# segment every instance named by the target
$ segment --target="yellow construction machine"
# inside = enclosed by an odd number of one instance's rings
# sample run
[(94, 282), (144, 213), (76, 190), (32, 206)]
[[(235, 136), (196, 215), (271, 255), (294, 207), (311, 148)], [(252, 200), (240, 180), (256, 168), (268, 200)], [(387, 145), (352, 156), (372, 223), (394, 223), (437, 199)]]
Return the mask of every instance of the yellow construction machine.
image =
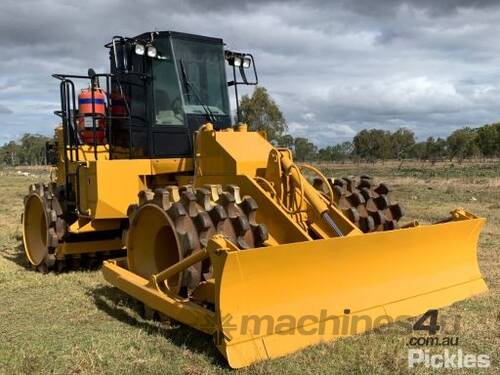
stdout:
[[(450, 217), (432, 225), (397, 224), (402, 214), (400, 205), (389, 203), (385, 184), (375, 185), (366, 175), (358, 182), (348, 179), (327, 179), (316, 167), (294, 163), (291, 151), (271, 144), (261, 132), (248, 131), (246, 124), (231, 125), (227, 85), (234, 86), (237, 101), (237, 85), (258, 83), (253, 55), (225, 50), (221, 39), (170, 32), (153, 32), (131, 38), (115, 37), (110, 44), (111, 73), (82, 76), (55, 75), (61, 80), (62, 126), (57, 133), (57, 177), (50, 186), (33, 185), (27, 198), (24, 219), (24, 244), (30, 263), (45, 270), (66, 259), (105, 251), (126, 249), (126, 257), (103, 261), (104, 279), (145, 304), (149, 312), (157, 312), (214, 337), (215, 344), (234, 369), (262, 360), (278, 357), (321, 341), (355, 334), (456, 302), (487, 290), (480, 273), (476, 255), (477, 240), (485, 220), (457, 208)], [(89, 79), (90, 89), (81, 91), (76, 109), (75, 79)], [(225, 62), (232, 71), (232, 80), (227, 83)]]

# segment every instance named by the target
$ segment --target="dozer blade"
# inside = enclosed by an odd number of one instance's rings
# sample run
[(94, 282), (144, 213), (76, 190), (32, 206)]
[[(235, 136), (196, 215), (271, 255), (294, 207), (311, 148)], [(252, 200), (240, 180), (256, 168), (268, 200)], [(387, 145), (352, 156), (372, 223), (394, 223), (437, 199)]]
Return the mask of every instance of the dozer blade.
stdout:
[(479, 269), (476, 254), (476, 246), (480, 230), (486, 221), (480, 217), (463, 220), (391, 231), (305, 242), (241, 251), (226, 251), (210, 254), (216, 283), (216, 312), (219, 316), (219, 338), (216, 344), (233, 368), (240, 368), (254, 362), (285, 355), (311, 344), (360, 333), (397, 320), (421, 314), (428, 310), (445, 306), (487, 290)]
[[(396, 230), (242, 250), (221, 236), (210, 239), (206, 250), (193, 254), (148, 280), (128, 270), (126, 258), (104, 261), (103, 272), (106, 280), (153, 309), (203, 332), (214, 335), (215, 343), (232, 368), (239, 368), (261, 360), (279, 357), (316, 343), (356, 334), (450, 304), (487, 290), (479, 270), (476, 254), (476, 246), (480, 230), (486, 220), (465, 213), (455, 216), (456, 221)], [(212, 291), (209, 305), (199, 304), (186, 297), (181, 297), (161, 286), (159, 277), (163, 273), (186, 268), (209, 256), (213, 267)]]

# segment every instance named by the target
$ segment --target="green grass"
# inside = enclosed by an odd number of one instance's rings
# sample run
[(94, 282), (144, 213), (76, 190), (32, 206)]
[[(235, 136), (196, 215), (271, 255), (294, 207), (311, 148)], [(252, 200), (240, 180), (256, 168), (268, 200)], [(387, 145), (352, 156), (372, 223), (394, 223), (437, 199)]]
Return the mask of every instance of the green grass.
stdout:
[[(0, 170), (0, 304), (0, 374), (20, 373), (95, 374), (107, 373), (178, 374), (204, 374), (227, 373), (259, 374), (276, 373), (286, 374), (349, 373), (408, 373), (406, 343), (411, 333), (396, 325), (362, 335), (317, 345), (286, 357), (257, 364), (238, 371), (231, 370), (212, 344), (211, 338), (174, 322), (156, 322), (141, 318), (141, 305), (105, 282), (99, 271), (84, 271), (44, 275), (31, 271), (22, 253), (20, 216), (22, 209), (22, 199), (30, 183), (49, 177), (41, 170), (30, 171), (30, 176), (19, 175), (16, 170)], [(488, 222), (480, 237), (479, 255), (480, 267), (490, 289), (488, 293), (440, 310), (441, 333), (460, 337), (460, 348), (465, 352), (490, 354), (493, 364), (486, 372), (498, 374), (500, 301), (499, 285), (500, 265), (500, 163), (485, 163), (457, 165), (442, 164), (434, 166), (413, 164), (398, 168), (397, 162), (373, 165), (322, 165), (323, 169), (336, 176), (368, 174), (388, 182), (394, 189), (391, 200), (400, 202), (405, 208), (405, 220), (418, 219), (423, 222), (431, 222), (444, 217), (452, 208), (461, 207), (487, 218)], [(418, 368), (410, 373), (427, 374), (426, 368)], [(468, 373), (467, 370), (451, 370), (452, 373)], [(459, 322), (459, 328), (453, 326), (454, 322)]]

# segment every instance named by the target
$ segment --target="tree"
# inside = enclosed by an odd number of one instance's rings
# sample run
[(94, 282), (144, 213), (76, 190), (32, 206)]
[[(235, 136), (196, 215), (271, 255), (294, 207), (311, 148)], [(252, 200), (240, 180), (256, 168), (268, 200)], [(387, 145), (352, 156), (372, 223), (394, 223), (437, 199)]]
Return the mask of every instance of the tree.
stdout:
[(287, 134), (283, 134), (285, 135), (280, 136), (276, 141), (277, 146), (287, 148), (292, 149), (294, 145), (294, 139), (291, 135)]
[(456, 157), (461, 163), (464, 158), (472, 156), (478, 152), (477, 139), (477, 132), (473, 129), (466, 127), (467, 128), (458, 129), (451, 133), (446, 140), (450, 161), (451, 161)]
[(21, 142), (22, 156), (21, 164), (34, 165), (38, 165), (45, 164), (45, 145), (49, 138), (45, 136), (37, 134), (31, 134), (25, 133), (22, 137), (20, 141)]
[(434, 139), (433, 137), (429, 137), (425, 144), (425, 155), (426, 159), (430, 160), (434, 164), (438, 160), (443, 158), (446, 154), (446, 141), (441, 138)]
[(250, 130), (259, 131), (265, 131), (269, 140), (272, 141), (278, 141), (279, 139), (288, 128), (287, 123), (281, 111), (276, 103), (270, 96), (265, 88), (257, 86), (251, 96), (245, 95), (241, 98), (240, 105), (240, 120), (243, 122), (248, 124)]
[(354, 152), (354, 148), (353, 143), (349, 141), (346, 141), (340, 144), (340, 149), (342, 153), (345, 157), (347, 159), (351, 157), (353, 152)]
[(425, 160), (426, 158), (426, 143), (424, 142), (418, 142), (413, 145), (409, 150), (409, 156), (418, 160)]
[(3, 145), (0, 150), (1, 160), (1, 162), (7, 165), (12, 166), (18, 165), (19, 163), (20, 154), (22, 153), (21, 146), (14, 141), (10, 141), (10, 142)]
[(391, 134), (391, 146), (392, 144), (391, 157), (399, 159), (403, 159), (408, 157), (411, 149), (415, 142), (415, 137), (414, 133), (410, 130), (405, 128), (401, 128)]
[(38, 165), (46, 163), (45, 156), (45, 145), (49, 138), (42, 135), (25, 133), (19, 142), (14, 141), (4, 144), (0, 149), (0, 161), (5, 164), (12, 166), (23, 164), (26, 165)]
[(369, 130), (362, 130), (355, 135), (353, 139), (354, 153), (361, 158), (373, 162), (378, 159), (383, 160), (390, 158), (392, 153), (391, 140), (391, 136), (390, 132), (378, 129), (371, 129)]
[(318, 154), (317, 157), (319, 161), (333, 161), (332, 150), (333, 147), (331, 146), (327, 146), (326, 148), (322, 148), (318, 150)]
[(322, 161), (334, 161), (343, 162), (350, 157), (353, 149), (353, 146), (351, 142), (344, 142), (341, 144), (337, 144), (333, 146), (328, 146), (319, 150), (318, 153), (318, 159)]
[(500, 156), (500, 124), (493, 124), (491, 125), (485, 125), (481, 127), (477, 130), (477, 144), (483, 156), (487, 157)]
[(306, 138), (297, 137), (299, 138), (295, 138), (294, 146), (295, 152), (295, 160), (301, 161), (312, 160), (316, 158), (317, 147)]

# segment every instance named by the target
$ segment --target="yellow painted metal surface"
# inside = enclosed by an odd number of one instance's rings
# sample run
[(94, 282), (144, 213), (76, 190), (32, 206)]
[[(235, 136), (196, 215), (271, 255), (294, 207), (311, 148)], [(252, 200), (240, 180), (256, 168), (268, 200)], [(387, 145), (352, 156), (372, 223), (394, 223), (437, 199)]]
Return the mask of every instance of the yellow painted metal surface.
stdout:
[(169, 159), (151, 159), (151, 175), (179, 173), (184, 172), (193, 172), (193, 162), (192, 158), (173, 158)]
[[(95, 219), (104, 219), (125, 218), (127, 209), (129, 205), (137, 200), (137, 195), (139, 191), (145, 188), (144, 180), (140, 177), (151, 174), (151, 164), (149, 159), (141, 159), (131, 160), (121, 159), (119, 160), (100, 160), (89, 163), (87, 168), (81, 169), (80, 183), (82, 194), (80, 198), (80, 203), (84, 210), (89, 210), (89, 215)], [(87, 193), (85, 196), (83, 186), (87, 186)]]
[[(70, 159), (72, 154), (73, 160), (77, 160), (77, 156), (79, 161), (83, 162), (92, 161), (96, 160), (94, 151), (94, 147), (90, 145), (78, 145), (78, 154), (74, 151), (67, 151), (68, 159)], [(109, 145), (97, 145), (97, 160), (109, 160)]]
[(23, 243), (26, 255), (31, 264), (37, 266), (42, 262), (47, 252), (47, 246), (48, 238), (47, 231), (48, 225), (46, 215), (44, 208), (44, 203), (41, 197), (37, 195), (31, 195), (26, 201), (23, 216), (22, 214), (23, 237)]
[(95, 253), (105, 251), (110, 251), (124, 249), (122, 242), (120, 237), (115, 239), (101, 240), (90, 241), (74, 242), (64, 242), (60, 244), (57, 248), (55, 253), (57, 258), (63, 258), (65, 255), (74, 254)]
[(124, 291), (128, 294), (144, 303), (149, 307), (162, 313), (180, 322), (188, 325), (205, 333), (212, 334), (216, 328), (217, 320), (216, 314), (187, 299), (179, 297), (174, 294), (168, 294), (156, 288), (151, 281), (131, 272), (127, 268), (126, 258), (116, 260), (104, 261), (102, 270), (105, 279), (113, 285)]
[[(226, 322), (226, 327), (221, 327), (227, 339), (218, 346), (232, 367), (242, 367), (256, 361), (282, 356), (311, 344), (361, 332), (386, 322), (383, 317), (394, 320), (423, 313), (429, 309), (442, 307), (487, 290), (479, 270), (476, 254), (476, 243), (485, 219), (472, 219), (461, 221), (355, 236), (289, 244), (270, 248), (228, 252), (217, 256), (211, 256), (217, 286), (216, 303), (221, 322)], [(326, 316), (343, 318), (347, 312), (351, 318), (345, 332), (333, 330), (334, 318), (327, 321)], [(371, 323), (355, 325), (353, 317), (367, 315)], [(250, 317), (257, 317), (262, 324), (260, 328), (248, 322)], [(325, 329), (322, 334), (319, 329), (323, 323)], [(292, 323), (287, 323), (292, 316)]]
[(114, 220), (113, 219), (107, 220), (92, 220), (83, 218), (79, 218), (79, 219), (69, 226), (68, 227), (67, 232), (77, 234), (86, 233), (98, 231), (107, 231), (116, 230), (120, 229), (123, 221), (118, 219)]
[(91, 161), (79, 169), (80, 195), (80, 208), (94, 219), (121, 219), (126, 218), (127, 209), (129, 205), (136, 202), (138, 192), (148, 187), (147, 182), (148, 177), (160, 174), (175, 174), (192, 170), (192, 163), (191, 159), (176, 158), (178, 159), (135, 159), (103, 160)]
[[(274, 200), (290, 201), (294, 198), (300, 207), (291, 214), (289, 209), (284, 212), (285, 220), (305, 221), (309, 222), (308, 226), (313, 228), (319, 237), (328, 238), (336, 234), (324, 221), (320, 216), (326, 212), (334, 219), (344, 235), (350, 235), (361, 234), (358, 228), (353, 224), (335, 207), (327, 204), (308, 181), (300, 173), (300, 169), (292, 162), (291, 153), (287, 150), (276, 150), (259, 132), (247, 132), (245, 126), (237, 131), (215, 132), (211, 126), (204, 126), (196, 138), (196, 152), (195, 185), (200, 186), (204, 183), (238, 184), (235, 179), (261, 179), (268, 178), (267, 183), (279, 197)], [(295, 188), (293, 189), (283, 180), (282, 173), (293, 177)], [(303, 218), (307, 211), (310, 216), (309, 220)], [(265, 209), (259, 210), (267, 216), (269, 212)], [(303, 232), (308, 232), (303, 222)], [(275, 216), (270, 216), (274, 219), (282, 221)], [(267, 224), (266, 220), (261, 216), (262, 220)], [(296, 190), (301, 190), (300, 196)], [(259, 198), (253, 197), (259, 202)]]
[(200, 131), (197, 140), (197, 151), (203, 152), (203, 156), (199, 158), (197, 172), (206, 175), (246, 175), (253, 176), (257, 175), (257, 169), (266, 169), (268, 155), (273, 147), (262, 135), (256, 132), (230, 132)]

